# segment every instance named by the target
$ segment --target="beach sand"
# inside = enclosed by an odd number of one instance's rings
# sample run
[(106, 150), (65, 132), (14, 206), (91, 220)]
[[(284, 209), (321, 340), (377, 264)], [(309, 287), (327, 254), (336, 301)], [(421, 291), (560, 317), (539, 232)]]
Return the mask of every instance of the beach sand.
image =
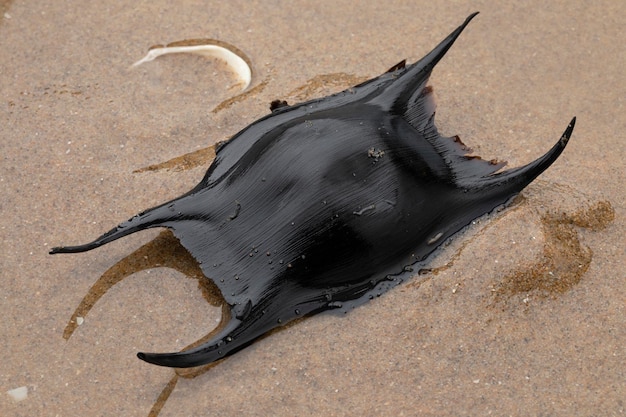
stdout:
[[(146, 416), (158, 407), (161, 416), (418, 416), (503, 415), (522, 416), (619, 416), (626, 412), (625, 214), (626, 50), (623, 43), (626, 3), (609, 0), (506, 3), (491, 1), (426, 2), (392, 1), (358, 5), (355, 1), (214, 1), (76, 2), (0, 1), (0, 183), (1, 187), (0, 346), (5, 357), (0, 366), (0, 416)], [(87, 242), (138, 212), (185, 193), (201, 179), (209, 164), (206, 148), (228, 138), (269, 111), (270, 101), (283, 98), (292, 103), (329, 94), (381, 73), (404, 58), (414, 63), (477, 9), (479, 13), (430, 77), (437, 101), (437, 124), (443, 135), (458, 135), (483, 158), (507, 160), (511, 168), (538, 158), (555, 143), (573, 116), (579, 118), (571, 141), (559, 160), (505, 210), (481, 219), (457, 237), (432, 261), (432, 269), (343, 316), (321, 313), (272, 334), (194, 378), (179, 378), (166, 403), (156, 400), (175, 375), (174, 370), (150, 365), (136, 359), (136, 351), (177, 351), (208, 333), (220, 320), (221, 308), (206, 302), (196, 280), (172, 268), (143, 269), (132, 263), (121, 266), (115, 277), (129, 276), (103, 294), (78, 325), (72, 315), (92, 286), (109, 269), (160, 234), (158, 230), (142, 232), (85, 254), (49, 256), (50, 247)], [(249, 55), (254, 71), (251, 94), (215, 109), (239, 92), (233, 73), (219, 60), (187, 55), (170, 55), (131, 69), (152, 45), (197, 38), (217, 39), (234, 45)], [(18, 403), (6, 391), (26, 386), (27, 397)], [(198, 159), (184, 165), (176, 158), (190, 153)], [(162, 169), (134, 171), (169, 161)], [(74, 334), (63, 338), (69, 321)]]

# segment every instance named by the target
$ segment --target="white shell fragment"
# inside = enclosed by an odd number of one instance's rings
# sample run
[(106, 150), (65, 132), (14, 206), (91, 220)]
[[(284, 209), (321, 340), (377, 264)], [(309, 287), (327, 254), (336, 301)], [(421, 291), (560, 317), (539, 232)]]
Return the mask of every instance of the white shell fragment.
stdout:
[(22, 401), (26, 399), (28, 394), (28, 389), (26, 386), (22, 386), (17, 388), (13, 389), (7, 391), (7, 393), (14, 401), (18, 402)]
[(252, 78), (252, 71), (250, 61), (246, 55), (240, 50), (234, 46), (222, 41), (211, 39), (193, 39), (191, 40), (177, 41), (164, 46), (158, 45), (150, 48), (148, 52), (143, 58), (132, 65), (134, 67), (153, 60), (161, 55), (180, 53), (190, 53), (224, 60), (236, 73), (240, 79), (243, 86), (243, 90), (247, 89), (251, 82)]

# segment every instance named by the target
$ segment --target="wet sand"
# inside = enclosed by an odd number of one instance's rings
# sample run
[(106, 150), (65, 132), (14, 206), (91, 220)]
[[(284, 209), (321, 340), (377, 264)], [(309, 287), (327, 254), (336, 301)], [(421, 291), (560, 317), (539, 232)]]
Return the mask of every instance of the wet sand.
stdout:
[[(626, 4), (615, 2), (533, 2), (504, 6), (497, 2), (395, 2), (358, 7), (351, 2), (148, 2), (0, 2), (0, 117), (1, 251), (0, 346), (5, 357), (0, 366), (0, 416), (148, 415), (175, 371), (149, 365), (135, 358), (136, 351), (176, 351), (204, 336), (220, 321), (221, 309), (207, 302), (196, 281), (172, 268), (152, 268), (132, 274), (102, 295), (67, 341), (63, 332), (80, 302), (101, 275), (160, 233), (149, 230), (84, 254), (49, 256), (52, 245), (85, 243), (138, 212), (188, 191), (203, 175), (208, 165), (172, 165), (164, 169), (134, 171), (204, 149), (227, 138), (267, 112), (270, 101), (285, 98), (291, 103), (338, 91), (364, 78), (374, 77), (406, 57), (410, 63), (421, 57), (475, 10), (481, 11), (439, 65), (430, 79), (438, 101), (437, 124), (442, 134), (457, 135), (481, 157), (507, 160), (512, 168), (542, 155), (558, 138), (573, 115), (579, 118), (571, 141), (561, 158), (507, 210), (482, 219), (460, 235), (432, 262), (433, 269), (342, 317), (324, 313), (276, 332), (197, 377), (180, 378), (159, 416), (207, 415), (346, 416), (542, 415), (561, 416), (623, 415), (626, 407), (625, 212), (626, 51), (622, 43)], [(192, 56), (168, 56), (134, 69), (128, 68), (153, 45), (197, 37), (227, 41), (247, 53), (254, 65), (253, 94), (220, 110), (214, 108), (237, 93), (232, 73), (219, 61)], [(26, 386), (28, 397), (17, 403), (5, 392)]]

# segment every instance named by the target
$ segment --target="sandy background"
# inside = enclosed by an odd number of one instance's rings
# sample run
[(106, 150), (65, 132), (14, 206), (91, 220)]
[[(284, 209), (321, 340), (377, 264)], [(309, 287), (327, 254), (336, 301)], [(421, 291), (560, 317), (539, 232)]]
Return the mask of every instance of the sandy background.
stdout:
[[(194, 379), (181, 378), (159, 415), (275, 415), (280, 416), (425, 415), (623, 416), (626, 407), (625, 214), (626, 50), (624, 46), (626, 3), (612, 0), (509, 3), (489, 1), (390, 1), (359, 5), (352, 1), (234, 2), (157, 0), (148, 2), (0, 1), (0, 184), (3, 193), (0, 202), (0, 316), (0, 416), (147, 416), (174, 372), (136, 360), (136, 351), (173, 351), (205, 335), (219, 321), (220, 309), (205, 302), (195, 281), (170, 268), (157, 268), (135, 273), (105, 293), (67, 342), (62, 333), (84, 295), (106, 270), (156, 236), (158, 231), (144, 232), (83, 255), (48, 256), (49, 247), (88, 241), (141, 210), (182, 194), (200, 180), (208, 165), (185, 170), (132, 171), (202, 149), (227, 138), (267, 112), (269, 101), (283, 97), (293, 102), (341, 90), (358, 78), (376, 76), (403, 58), (416, 61), (475, 10), (481, 11), (437, 68), (431, 80), (438, 102), (437, 124), (444, 134), (457, 134), (482, 157), (506, 159), (514, 167), (538, 157), (556, 141), (573, 115), (579, 118), (572, 140), (560, 159), (511, 208), (470, 228), (432, 263), (439, 268), (342, 317), (319, 315), (272, 335)], [(211, 110), (236, 93), (233, 76), (221, 62), (192, 56), (169, 56), (129, 71), (150, 45), (192, 38), (213, 38), (232, 43), (247, 53), (255, 67), (254, 94), (220, 111)], [(15, 403), (5, 391), (26, 385), (29, 397)]]

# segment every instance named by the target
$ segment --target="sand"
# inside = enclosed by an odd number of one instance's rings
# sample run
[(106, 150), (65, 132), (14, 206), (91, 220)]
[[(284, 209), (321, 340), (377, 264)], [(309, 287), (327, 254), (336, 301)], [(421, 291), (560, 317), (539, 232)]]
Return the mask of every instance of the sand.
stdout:
[[(49, 256), (51, 246), (86, 242), (138, 212), (188, 191), (204, 174), (211, 153), (206, 148), (229, 137), (267, 112), (272, 99), (295, 102), (328, 94), (378, 74), (405, 58), (411, 62), (423, 56), (475, 9), (481, 12), (438, 66), (431, 80), (438, 102), (437, 123), (442, 134), (457, 134), (482, 157), (507, 160), (510, 166), (519, 166), (544, 153), (558, 138), (573, 115), (579, 117), (572, 140), (560, 159), (507, 210), (482, 219), (455, 239), (432, 263), (433, 269), (344, 316), (319, 315), (283, 329), (192, 379), (180, 377), (168, 400), (158, 406), (161, 416), (221, 415), (280, 416), (437, 416), (460, 415), (567, 416), (624, 415), (626, 405), (625, 212), (626, 49), (623, 44), (626, 3), (614, 1), (527, 2), (515, 5), (492, 1), (456, 2), (396, 1), (357, 5), (350, 1), (239, 2), (96, 2), (0, 1), (0, 117), (1, 251), (0, 346), (5, 357), (0, 366), (0, 416), (147, 416), (175, 372), (138, 361), (136, 351), (175, 351), (199, 339), (218, 324), (222, 309), (207, 302), (194, 279), (173, 268), (148, 268), (139, 261), (117, 264), (160, 234), (149, 230), (86, 254)], [(251, 94), (213, 110), (238, 93), (235, 76), (219, 61), (193, 56), (167, 56), (130, 70), (152, 45), (201, 37), (229, 42), (248, 54), (254, 68)], [(110, 288), (78, 322), (73, 314), (92, 285), (113, 266), (122, 280)]]

